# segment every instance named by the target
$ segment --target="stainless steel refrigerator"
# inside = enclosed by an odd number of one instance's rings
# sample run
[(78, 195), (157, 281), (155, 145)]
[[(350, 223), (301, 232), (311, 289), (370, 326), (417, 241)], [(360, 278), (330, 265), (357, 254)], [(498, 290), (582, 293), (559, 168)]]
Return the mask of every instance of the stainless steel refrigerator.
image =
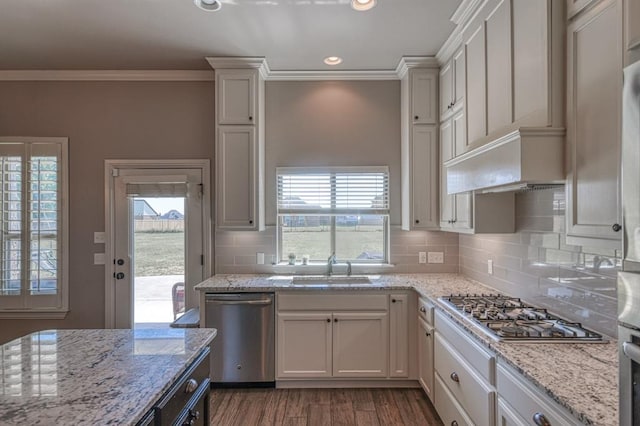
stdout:
[(618, 274), (618, 332), (620, 367), (619, 377), (620, 381), (620, 426), (640, 425), (640, 62), (636, 62), (624, 69), (622, 137), (622, 193), (623, 215), (623, 271)]

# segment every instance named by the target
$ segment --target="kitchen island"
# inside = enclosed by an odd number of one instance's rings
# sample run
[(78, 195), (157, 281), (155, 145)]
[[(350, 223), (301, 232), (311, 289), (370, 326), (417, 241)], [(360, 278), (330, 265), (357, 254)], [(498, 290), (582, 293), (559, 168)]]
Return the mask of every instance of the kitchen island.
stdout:
[(104, 424), (135, 425), (153, 412), (153, 408), (178, 379), (209, 351), (208, 346), (216, 336), (215, 329), (139, 329), (49, 330), (33, 333), (0, 346), (2, 353), (0, 368), (2, 372), (0, 399), (0, 425), (93, 425)]
[(610, 426), (618, 424), (618, 389), (617, 385), (618, 357), (616, 342), (612, 339), (606, 343), (523, 343), (501, 342), (489, 337), (471, 322), (462, 319), (438, 298), (450, 294), (489, 294), (497, 291), (478, 282), (458, 274), (384, 274), (370, 277), (371, 284), (353, 284), (321, 286), (295, 285), (291, 276), (247, 275), (216, 275), (195, 286), (202, 294), (226, 292), (274, 292), (278, 294), (297, 292), (363, 292), (370, 293), (400, 290), (415, 290), (418, 295), (432, 301), (437, 310), (456, 323), (475, 342), (494, 353), (501, 364), (510, 367), (524, 377), (533, 387), (568, 411), (579, 424)]

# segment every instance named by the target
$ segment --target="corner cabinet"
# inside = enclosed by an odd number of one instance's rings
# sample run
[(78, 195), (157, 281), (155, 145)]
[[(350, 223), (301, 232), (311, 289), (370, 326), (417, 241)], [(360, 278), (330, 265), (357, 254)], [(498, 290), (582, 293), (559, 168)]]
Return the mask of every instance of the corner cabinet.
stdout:
[(566, 194), (567, 244), (620, 248), (621, 232), (620, 170), (621, 142), (621, 106), (623, 57), (622, 34), (622, 0), (607, 0), (579, 15), (569, 25), (567, 32), (568, 41), (567, 86), (567, 148), (568, 168)]
[(220, 229), (233, 230), (264, 230), (265, 223), (264, 176), (265, 172), (264, 157), (264, 78), (266, 65), (263, 58), (206, 58), (215, 71), (216, 123), (215, 159), (216, 163), (216, 227)]
[(401, 142), (402, 230), (420, 230), (439, 229), (438, 209), (438, 131), (437, 127), (438, 117), (438, 73), (437, 64), (425, 58), (403, 58), (400, 65), (401, 87)]

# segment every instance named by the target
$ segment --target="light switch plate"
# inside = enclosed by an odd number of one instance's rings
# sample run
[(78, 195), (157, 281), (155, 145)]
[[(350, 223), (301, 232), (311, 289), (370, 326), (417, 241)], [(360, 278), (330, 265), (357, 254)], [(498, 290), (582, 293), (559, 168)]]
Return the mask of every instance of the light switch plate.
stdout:
[(105, 243), (106, 239), (105, 232), (94, 232), (94, 243), (97, 244)]
[(441, 264), (444, 263), (444, 253), (442, 252), (428, 252), (428, 263), (437, 263)]
[(427, 256), (426, 252), (419, 252), (419, 263), (422, 264), (426, 263), (427, 261)]
[(488, 274), (492, 275), (493, 273), (493, 260), (489, 259), (487, 262), (487, 270)]
[(256, 263), (259, 265), (263, 265), (265, 261), (265, 255), (263, 252), (260, 252), (256, 253)]
[(105, 263), (105, 253), (94, 253), (94, 265), (104, 265)]

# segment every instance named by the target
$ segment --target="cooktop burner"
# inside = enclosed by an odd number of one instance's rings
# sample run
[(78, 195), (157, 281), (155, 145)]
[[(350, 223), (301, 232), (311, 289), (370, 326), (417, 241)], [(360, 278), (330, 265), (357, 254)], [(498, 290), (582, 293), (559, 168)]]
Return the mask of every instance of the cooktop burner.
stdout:
[(523, 302), (519, 299), (498, 294), (481, 295), (453, 295), (440, 298), (453, 307), (459, 313), (478, 324), (493, 337), (499, 340), (520, 341), (559, 341), (568, 342), (573, 341), (604, 342), (603, 337), (599, 334), (586, 329), (579, 323), (568, 322), (550, 313), (545, 309), (533, 307)]

